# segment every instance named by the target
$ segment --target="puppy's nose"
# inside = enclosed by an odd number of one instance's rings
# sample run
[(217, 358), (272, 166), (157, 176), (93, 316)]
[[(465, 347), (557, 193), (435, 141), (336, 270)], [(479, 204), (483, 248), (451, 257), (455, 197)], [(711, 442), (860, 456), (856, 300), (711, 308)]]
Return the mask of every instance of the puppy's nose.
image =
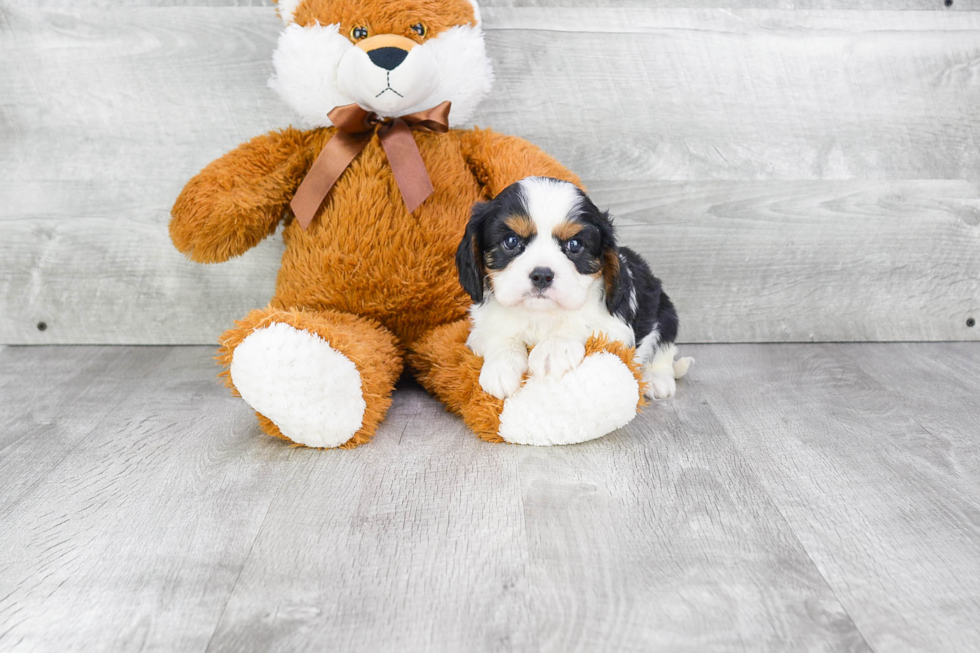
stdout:
[(534, 287), (540, 289), (544, 289), (550, 286), (554, 279), (554, 273), (552, 269), (543, 267), (536, 267), (530, 274), (530, 279)]
[(371, 50), (367, 53), (371, 61), (377, 66), (390, 71), (395, 69), (404, 61), (408, 54), (408, 51), (395, 47), (382, 47)]

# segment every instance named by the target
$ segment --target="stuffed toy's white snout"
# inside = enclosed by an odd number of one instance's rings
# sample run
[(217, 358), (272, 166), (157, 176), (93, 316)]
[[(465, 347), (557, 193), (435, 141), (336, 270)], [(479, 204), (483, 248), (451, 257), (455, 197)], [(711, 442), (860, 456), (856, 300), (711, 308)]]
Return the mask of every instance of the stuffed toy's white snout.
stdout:
[(382, 116), (393, 116), (422, 102), (431, 95), (436, 86), (439, 70), (428, 49), (403, 36), (390, 34), (382, 34), (361, 40), (340, 59), (337, 78), (339, 90), (363, 107), (371, 109)]

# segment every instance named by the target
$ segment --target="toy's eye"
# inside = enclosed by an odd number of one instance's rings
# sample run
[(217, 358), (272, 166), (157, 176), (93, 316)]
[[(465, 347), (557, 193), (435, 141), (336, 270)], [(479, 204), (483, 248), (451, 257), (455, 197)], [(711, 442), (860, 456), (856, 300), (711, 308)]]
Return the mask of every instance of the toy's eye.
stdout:
[(584, 246), (582, 242), (578, 239), (574, 238), (566, 242), (566, 250), (571, 254), (576, 254), (582, 251)]
[(505, 250), (511, 251), (517, 248), (521, 243), (521, 239), (517, 236), (512, 234), (505, 238), (502, 244)]
[(355, 41), (362, 40), (368, 37), (369, 33), (367, 27), (363, 26), (356, 26), (351, 29), (350, 33), (350, 37)]
[(419, 22), (419, 23), (414, 24), (411, 28), (417, 35), (424, 38), (427, 34), (427, 27), (423, 23)]

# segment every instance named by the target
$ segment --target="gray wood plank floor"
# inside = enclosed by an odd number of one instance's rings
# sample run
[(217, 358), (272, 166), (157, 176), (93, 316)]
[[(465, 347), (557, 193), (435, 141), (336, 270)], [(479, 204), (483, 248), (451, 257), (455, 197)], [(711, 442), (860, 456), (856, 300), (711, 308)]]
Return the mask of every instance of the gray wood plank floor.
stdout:
[(700, 360), (674, 400), (653, 405), (628, 427), (600, 441), (553, 450), (484, 444), (410, 380), (403, 381), (388, 419), (372, 443), (353, 451), (313, 451), (289, 447), (261, 436), (247, 407), (217, 383), (208, 347), (0, 347), (0, 604), (0, 651), (295, 651), (980, 651), (980, 401), (980, 344), (957, 344), (705, 345), (684, 348)]

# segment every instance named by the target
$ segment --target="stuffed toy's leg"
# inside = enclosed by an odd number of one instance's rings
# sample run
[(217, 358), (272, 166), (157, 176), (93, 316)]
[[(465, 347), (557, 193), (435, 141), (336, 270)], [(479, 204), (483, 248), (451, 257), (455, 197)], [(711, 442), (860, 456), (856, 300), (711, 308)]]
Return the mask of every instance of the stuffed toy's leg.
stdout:
[(579, 367), (557, 380), (530, 377), (516, 394), (505, 400), (494, 398), (483, 391), (478, 382), (483, 360), (465, 346), (469, 330), (469, 320), (463, 320), (431, 330), (413, 346), (408, 358), (421, 384), (446, 405), (448, 409), (462, 416), (467, 425), (486, 441), (533, 445), (573, 444), (599, 438), (629, 423), (644, 402), (642, 372), (633, 361), (633, 349), (620, 343), (594, 337), (586, 344), (586, 358)]
[(335, 311), (281, 310), (267, 308), (253, 311), (222, 336), (217, 359), (226, 369), (222, 374), (227, 385), (257, 411), (261, 427), (269, 435), (310, 447), (332, 448), (337, 447), (350, 448), (369, 441), (391, 403), (391, 392), (402, 370), (401, 353), (392, 334), (373, 320)]

